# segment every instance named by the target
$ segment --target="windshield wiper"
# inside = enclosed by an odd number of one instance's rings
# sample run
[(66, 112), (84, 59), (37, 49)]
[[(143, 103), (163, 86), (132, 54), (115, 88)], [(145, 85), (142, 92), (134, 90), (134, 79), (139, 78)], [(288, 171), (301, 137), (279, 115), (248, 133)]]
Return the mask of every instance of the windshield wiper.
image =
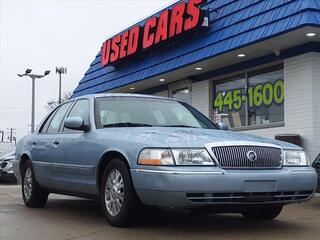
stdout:
[(124, 122), (120, 123), (107, 124), (103, 125), (104, 128), (113, 127), (152, 127), (152, 125), (148, 124), (140, 123)]
[(186, 125), (180, 124), (176, 124), (174, 125), (162, 125), (159, 127), (174, 127), (189, 128), (198, 128), (198, 127)]

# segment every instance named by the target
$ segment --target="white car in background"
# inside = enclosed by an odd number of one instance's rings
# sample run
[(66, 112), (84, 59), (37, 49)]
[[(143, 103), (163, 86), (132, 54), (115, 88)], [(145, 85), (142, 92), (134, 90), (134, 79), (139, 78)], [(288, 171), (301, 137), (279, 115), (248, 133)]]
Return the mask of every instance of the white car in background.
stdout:
[(1, 158), (0, 156), (0, 182), (16, 182), (17, 180), (14, 173), (12, 163), (15, 158), (15, 151), (10, 151), (2, 156)]

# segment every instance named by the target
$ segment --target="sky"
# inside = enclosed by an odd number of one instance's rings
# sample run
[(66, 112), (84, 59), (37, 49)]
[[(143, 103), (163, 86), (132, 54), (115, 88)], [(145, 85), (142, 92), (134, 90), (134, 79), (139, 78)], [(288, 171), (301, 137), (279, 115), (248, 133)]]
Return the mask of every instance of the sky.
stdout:
[(0, 0), (0, 129), (7, 133), (9, 128), (15, 128), (17, 140), (30, 132), (31, 116), (31, 79), (27, 77), (19, 78), (16, 73), (24, 73), (27, 68), (32, 68), (32, 73), (41, 74), (46, 70), (52, 70), (49, 75), (36, 81), (36, 95), (35, 118), (36, 126), (49, 112), (45, 107), (48, 101), (58, 98), (58, 81), (59, 77), (55, 72), (56, 66), (67, 67), (67, 74), (62, 76), (62, 94), (74, 90), (98, 52), (104, 40), (171, 4), (177, 0), (102, 0), (98, 1), (70, 0), (58, 0), (54, 1), (46, 0), (28, 1)]

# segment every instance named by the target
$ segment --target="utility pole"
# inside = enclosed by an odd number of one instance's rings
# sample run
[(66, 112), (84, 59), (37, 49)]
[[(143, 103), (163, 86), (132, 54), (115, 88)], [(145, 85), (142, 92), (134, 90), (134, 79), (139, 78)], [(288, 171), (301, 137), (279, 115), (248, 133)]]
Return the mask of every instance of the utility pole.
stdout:
[(62, 74), (66, 74), (67, 73), (67, 69), (68, 68), (64, 67), (61, 66), (60, 68), (56, 67), (56, 73), (60, 74), (59, 75), (59, 99), (58, 101), (60, 105), (62, 101), (61, 96), (61, 76)]
[(16, 74), (20, 77), (28, 76), (29, 77), (32, 79), (32, 98), (31, 115), (31, 133), (35, 132), (34, 131), (35, 113), (35, 79), (40, 78), (42, 78), (50, 73), (50, 71), (48, 70), (45, 71), (44, 74), (31, 74), (32, 69), (26, 69), (25, 73), (23, 74)]
[(4, 131), (2, 130), (0, 131), (1, 135), (1, 142), (3, 142), (4, 138)]
[(14, 128), (7, 128), (8, 132), (6, 133), (10, 136), (8, 138), (11, 144), (14, 139), (16, 137), (12, 135), (16, 134), (15, 130), (17, 129)]

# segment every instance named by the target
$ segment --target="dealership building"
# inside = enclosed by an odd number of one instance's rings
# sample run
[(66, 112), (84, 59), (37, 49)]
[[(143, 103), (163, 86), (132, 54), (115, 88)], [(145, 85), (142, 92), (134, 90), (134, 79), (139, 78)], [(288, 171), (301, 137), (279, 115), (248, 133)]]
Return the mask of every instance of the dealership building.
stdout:
[(277, 135), (300, 135), (301, 144), (306, 150), (310, 158), (314, 159), (320, 151), (320, 0), (187, 0), (178, 2), (107, 39), (97, 39), (101, 44), (101, 49), (74, 91), (73, 97), (89, 94), (108, 92), (118, 92), (141, 93), (174, 98), (189, 103), (215, 122), (223, 122), (228, 124), (231, 130), (260, 135), (273, 138)]

